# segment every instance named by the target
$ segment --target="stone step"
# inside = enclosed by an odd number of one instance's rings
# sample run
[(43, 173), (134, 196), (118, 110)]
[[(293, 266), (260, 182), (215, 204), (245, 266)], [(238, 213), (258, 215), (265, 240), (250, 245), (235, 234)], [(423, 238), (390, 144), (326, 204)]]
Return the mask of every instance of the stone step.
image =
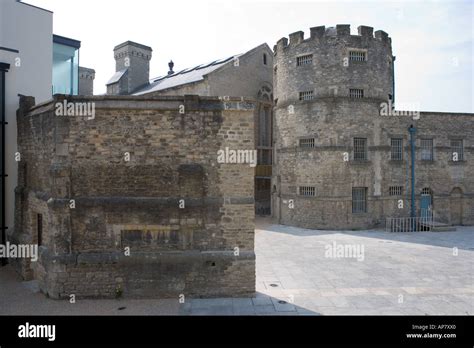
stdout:
[(431, 230), (433, 232), (443, 232), (456, 231), (456, 227), (448, 225), (444, 225), (440, 226), (433, 226)]
[(444, 222), (435, 221), (422, 225), (429, 226), (431, 231), (434, 232), (441, 232), (456, 231), (456, 227), (453, 226), (445, 223)]

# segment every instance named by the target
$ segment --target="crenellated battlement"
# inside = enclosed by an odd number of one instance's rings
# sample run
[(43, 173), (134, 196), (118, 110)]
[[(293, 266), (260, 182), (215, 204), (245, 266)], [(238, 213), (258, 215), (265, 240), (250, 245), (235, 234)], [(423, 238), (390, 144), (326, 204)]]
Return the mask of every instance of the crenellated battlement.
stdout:
[(390, 38), (387, 33), (381, 30), (374, 31), (373, 27), (362, 25), (358, 27), (357, 35), (351, 35), (351, 28), (349, 24), (338, 24), (332, 27), (318, 26), (310, 28), (310, 36), (305, 38), (304, 31), (296, 31), (280, 39), (275, 46), (274, 73), (274, 94), (280, 105), (311, 101), (315, 102), (320, 98), (330, 97), (374, 99), (387, 100), (393, 98), (393, 58)]
[(373, 27), (366, 26), (362, 25), (358, 27), (358, 35), (351, 35), (350, 25), (346, 24), (338, 24), (334, 27), (319, 26), (310, 28), (310, 37), (305, 39), (303, 31), (299, 31), (289, 34), (289, 40), (285, 37), (281, 38), (274, 47), (275, 54), (279, 51), (287, 49), (290, 47), (298, 45), (304, 42), (314, 41), (317, 42), (323, 42), (329, 38), (343, 38), (358, 37), (376, 40), (391, 45), (391, 39), (385, 31), (380, 30), (374, 31)]

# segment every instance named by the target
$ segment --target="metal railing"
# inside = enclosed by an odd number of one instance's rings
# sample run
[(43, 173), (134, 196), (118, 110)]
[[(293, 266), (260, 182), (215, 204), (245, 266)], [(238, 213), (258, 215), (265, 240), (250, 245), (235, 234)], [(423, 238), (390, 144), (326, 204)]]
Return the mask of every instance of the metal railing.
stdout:
[(386, 218), (386, 222), (385, 229), (388, 232), (408, 232), (427, 231), (431, 231), (434, 225), (434, 213), (430, 210), (422, 211), (421, 217), (392, 217)]

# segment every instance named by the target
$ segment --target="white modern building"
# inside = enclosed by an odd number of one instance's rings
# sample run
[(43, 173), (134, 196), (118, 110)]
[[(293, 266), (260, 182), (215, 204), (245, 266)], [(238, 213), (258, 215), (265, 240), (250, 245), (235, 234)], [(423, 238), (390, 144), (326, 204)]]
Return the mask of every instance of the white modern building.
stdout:
[(18, 109), (19, 94), (36, 97), (36, 102), (46, 101), (52, 97), (52, 74), (53, 52), (52, 32), (53, 26), (53, 13), (49, 11), (14, 0), (0, 0), (0, 57), (1, 83), (0, 103), (2, 111), (2, 137), (1, 141), (2, 183), (2, 205), (1, 209), (2, 243), (5, 238), (5, 233), (11, 232), (13, 228), (14, 206), (14, 190), (17, 184), (17, 164), (15, 160), (15, 155), (17, 148), (16, 110)]
[(13, 231), (14, 223), (14, 204), (15, 196), (14, 191), (17, 184), (17, 141), (16, 112), (19, 106), (19, 95), (33, 96), (37, 104), (50, 99), (54, 93), (69, 94), (78, 94), (79, 74), (79, 52), (80, 42), (53, 34), (53, 12), (16, 0), (0, 0), (0, 108), (2, 125), (0, 142), (1, 150), (1, 219), (0, 223), (1, 231), (0, 243), (4, 243), (6, 236)]

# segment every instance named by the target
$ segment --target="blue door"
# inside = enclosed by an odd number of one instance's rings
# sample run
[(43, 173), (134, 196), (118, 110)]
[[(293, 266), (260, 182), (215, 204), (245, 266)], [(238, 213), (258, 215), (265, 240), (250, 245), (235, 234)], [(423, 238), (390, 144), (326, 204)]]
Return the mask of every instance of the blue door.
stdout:
[(420, 202), (421, 216), (423, 218), (431, 218), (432, 214), (432, 196), (429, 194), (422, 194), (420, 198)]

